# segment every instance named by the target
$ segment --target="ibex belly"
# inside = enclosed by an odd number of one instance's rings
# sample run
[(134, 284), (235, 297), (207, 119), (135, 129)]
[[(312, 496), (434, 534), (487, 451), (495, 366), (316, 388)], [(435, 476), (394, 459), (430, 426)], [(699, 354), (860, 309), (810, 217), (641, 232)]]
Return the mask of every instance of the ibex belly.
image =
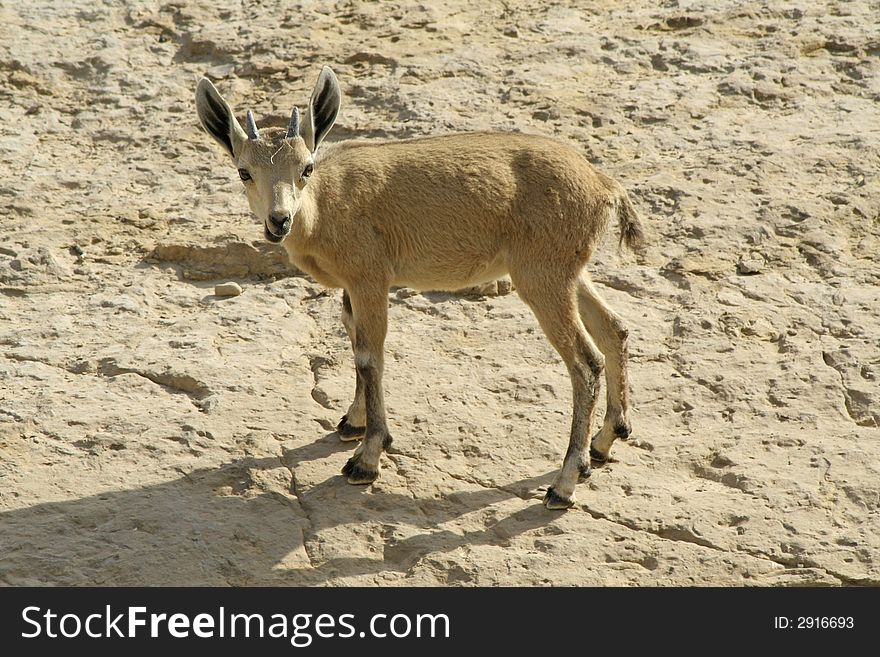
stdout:
[(420, 290), (447, 290), (452, 291), (493, 281), (508, 273), (506, 259), (500, 252), (487, 256), (437, 255), (419, 258), (397, 263), (392, 285), (409, 287)]

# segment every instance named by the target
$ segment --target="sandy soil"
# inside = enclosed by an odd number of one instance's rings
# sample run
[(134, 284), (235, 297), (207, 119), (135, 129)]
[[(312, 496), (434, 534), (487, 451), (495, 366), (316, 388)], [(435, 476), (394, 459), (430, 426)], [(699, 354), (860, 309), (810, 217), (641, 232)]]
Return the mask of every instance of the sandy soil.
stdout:
[[(880, 35), (877, 2), (570, 1), (407, 3), (39, 0), (0, 8), (0, 584), (776, 585), (880, 584)], [(194, 85), (206, 73), (237, 109), (254, 108), (261, 125), (282, 124), (294, 103), (302, 105), (324, 63), (334, 66), (346, 98), (331, 139), (408, 136), (493, 128), (556, 135), (626, 185), (652, 236), (645, 260), (619, 255), (611, 234), (589, 266), (600, 290), (630, 324), (634, 437), (578, 488), (578, 506), (567, 512), (547, 512), (540, 503), (566, 447), (571, 393), (565, 368), (516, 294), (487, 297), (396, 290), (390, 297), (386, 391), (395, 445), (373, 487), (349, 487), (338, 473), (352, 447), (332, 431), (353, 391), (352, 360), (339, 316), (339, 297), (291, 270), (249, 215), (235, 170), (197, 124)], [(215, 283), (239, 282), (241, 296), (217, 298)]]

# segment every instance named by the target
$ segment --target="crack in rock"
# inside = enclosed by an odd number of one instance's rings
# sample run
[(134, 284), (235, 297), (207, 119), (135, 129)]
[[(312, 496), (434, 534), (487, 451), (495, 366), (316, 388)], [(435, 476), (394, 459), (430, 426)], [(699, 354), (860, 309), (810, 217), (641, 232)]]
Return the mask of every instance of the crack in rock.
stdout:
[(300, 492), (294, 466), (286, 462), (283, 452), (282, 455), (278, 457), (279, 463), (289, 471), (291, 479), (289, 491), (296, 499), (307, 523), (307, 528), (301, 528), (303, 549), (307, 557), (312, 568), (318, 568), (319, 564), (317, 557), (312, 552), (309, 545), (309, 542), (317, 539), (317, 533), (314, 528), (315, 526), (311, 516), (311, 513)]
[(875, 427), (880, 426), (880, 415), (871, 410), (871, 398), (866, 394), (847, 385), (846, 374), (846, 364), (835, 358), (831, 353), (823, 350), (822, 355), (823, 361), (826, 365), (836, 371), (840, 379), (843, 390), (844, 404), (847, 414), (857, 425), (865, 427)]
[(326, 357), (319, 355), (314, 355), (309, 357), (309, 367), (313, 377), (313, 385), (310, 393), (313, 400), (325, 409), (333, 410), (335, 405), (320, 385), (321, 377), (321, 369), (332, 365), (333, 361)]
[(203, 400), (213, 393), (207, 385), (191, 376), (170, 371), (160, 372), (145, 371), (133, 368), (120, 367), (114, 358), (103, 358), (98, 365), (98, 374), (108, 377), (113, 377), (123, 374), (135, 374), (156, 384), (169, 389), (174, 392), (182, 393), (197, 401)]
[(298, 273), (288, 262), (287, 257), (283, 250), (261, 242), (254, 245), (234, 240), (230, 240), (211, 246), (184, 244), (162, 244), (155, 246), (146, 261), (180, 266), (182, 277), (189, 280), (212, 280), (222, 278), (242, 278), (266, 276), (294, 276)]
[(743, 555), (771, 562), (786, 569), (795, 569), (812, 568), (825, 573), (838, 580), (841, 584), (849, 586), (875, 586), (880, 585), (880, 578), (868, 576), (864, 577), (853, 577), (821, 565), (813, 559), (798, 555), (791, 557), (785, 557), (770, 555), (759, 550), (737, 549), (732, 550), (726, 549), (696, 535), (692, 531), (678, 527), (665, 527), (656, 530), (651, 528), (638, 526), (635, 522), (620, 518), (614, 518), (581, 504), (580, 508), (586, 512), (595, 519), (608, 521), (632, 531), (646, 533), (665, 540), (688, 543), (729, 555)]

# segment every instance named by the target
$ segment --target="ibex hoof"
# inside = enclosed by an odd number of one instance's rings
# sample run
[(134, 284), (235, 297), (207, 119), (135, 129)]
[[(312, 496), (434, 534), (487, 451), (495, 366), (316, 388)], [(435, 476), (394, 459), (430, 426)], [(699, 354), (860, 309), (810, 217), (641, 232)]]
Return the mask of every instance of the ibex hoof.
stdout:
[(351, 457), (342, 469), (342, 474), (346, 476), (348, 483), (356, 485), (363, 485), (372, 483), (378, 478), (378, 470), (371, 470), (365, 467), (360, 464), (360, 459), (356, 457)]
[(570, 497), (564, 497), (560, 495), (551, 487), (549, 487), (545, 495), (543, 502), (547, 509), (554, 510), (563, 510), (572, 507), (575, 503), (574, 494)]
[(590, 463), (581, 463), (578, 468), (580, 476), (585, 479), (590, 477), (592, 473), (592, 468)]
[(591, 446), (589, 451), (590, 459), (595, 462), (599, 464), (603, 464), (607, 462), (609, 458), (607, 454), (603, 454)]
[(355, 440), (363, 436), (366, 430), (366, 427), (358, 427), (354, 426), (348, 422), (348, 416), (344, 415), (337, 426), (337, 431), (342, 441), (346, 442)]

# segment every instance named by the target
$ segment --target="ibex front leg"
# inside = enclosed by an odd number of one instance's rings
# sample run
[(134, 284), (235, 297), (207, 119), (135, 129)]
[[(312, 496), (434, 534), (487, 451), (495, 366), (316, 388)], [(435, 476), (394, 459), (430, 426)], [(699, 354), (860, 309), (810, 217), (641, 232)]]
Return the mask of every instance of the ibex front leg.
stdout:
[(387, 330), (388, 286), (372, 286), (349, 289), (355, 330), (355, 363), (364, 394), (366, 413), (366, 433), (363, 441), (341, 471), (351, 484), (369, 484), (378, 477), (380, 455), (392, 442), (387, 426), (382, 385), (382, 376), (384, 361), (384, 342)]
[[(337, 426), (337, 431), (342, 441), (350, 441), (355, 440), (363, 435), (366, 429), (366, 408), (363, 381), (356, 367), (356, 385), (354, 399), (348, 410)], [(351, 303), (348, 292), (343, 289), (342, 304), (342, 321), (351, 342), (353, 352), (356, 352), (356, 333)]]

